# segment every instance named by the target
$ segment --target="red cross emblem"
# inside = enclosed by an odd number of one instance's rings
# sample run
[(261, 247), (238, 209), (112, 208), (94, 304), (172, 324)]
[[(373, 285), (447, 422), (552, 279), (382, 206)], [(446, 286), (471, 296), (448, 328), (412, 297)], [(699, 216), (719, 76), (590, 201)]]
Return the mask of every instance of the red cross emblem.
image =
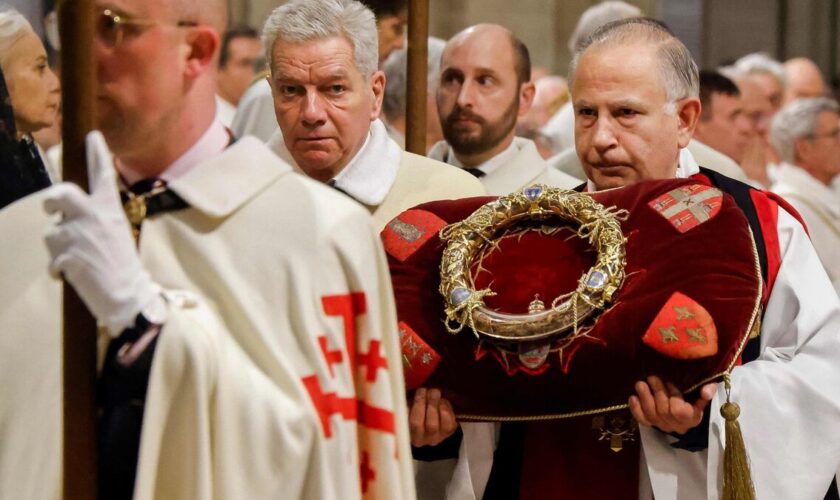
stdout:
[(340, 363), (344, 360), (340, 349), (333, 350), (329, 350), (328, 345), (328, 340), (326, 336), (318, 336), (318, 342), (324, 357), (327, 363), (329, 371), (331, 376), (334, 376), (333, 365)]
[(674, 189), (650, 202), (648, 205), (670, 222), (680, 233), (684, 233), (705, 222), (715, 217), (721, 209), (723, 195), (721, 191), (713, 187), (697, 184), (691, 184)]
[(360, 476), (362, 489), (362, 493), (367, 493), (369, 487), (369, 483), (375, 480), (376, 474), (374, 470), (370, 466), (370, 458), (368, 452), (363, 452), (360, 467)]
[[(329, 417), (339, 413), (344, 420), (355, 420), (367, 428), (393, 434), (395, 430), (395, 418), (393, 412), (370, 405), (364, 399), (363, 394), (355, 394), (351, 397), (340, 397), (337, 393), (324, 391), (317, 375), (311, 375), (301, 379), (319, 416), (324, 434), (328, 438), (333, 435)], [(356, 321), (358, 316), (366, 313), (366, 302), (364, 293), (358, 292), (345, 295), (322, 297), (322, 304), (325, 313), (330, 316), (340, 316), (343, 321), (348, 359), (351, 364), (351, 374), (355, 379), (359, 363), (367, 369), (366, 381), (375, 382), (379, 369), (387, 369), (387, 360), (380, 355), (381, 341), (371, 339), (367, 353), (356, 355)], [(317, 340), (332, 377), (334, 378), (333, 365), (344, 361), (342, 349), (330, 350), (326, 336), (320, 336)]]
[(369, 382), (375, 382), (377, 375), (379, 369), (387, 369), (387, 359), (383, 358), (379, 353), (381, 344), (379, 340), (371, 340), (368, 353), (362, 354), (358, 354), (357, 359), (357, 364), (366, 367), (366, 380)]

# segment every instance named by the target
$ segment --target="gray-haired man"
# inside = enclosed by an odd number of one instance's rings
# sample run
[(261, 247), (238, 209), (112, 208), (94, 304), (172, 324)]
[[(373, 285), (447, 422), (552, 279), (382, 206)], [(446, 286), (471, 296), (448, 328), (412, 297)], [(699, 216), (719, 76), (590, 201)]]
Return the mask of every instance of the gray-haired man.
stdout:
[(840, 173), (840, 109), (835, 101), (823, 97), (795, 100), (781, 109), (771, 123), (771, 140), (783, 161), (778, 168), (772, 190), (786, 198), (799, 212), (807, 224), (812, 241), (829, 275), (836, 285), (840, 285), (840, 199), (830, 187), (833, 179)]
[(455, 168), (402, 150), (388, 135), (384, 125), (379, 119), (385, 84), (384, 74), (378, 70), (377, 31), (373, 13), (355, 0), (295, 0), (276, 9), (265, 24), (264, 39), (268, 54), (275, 109), (282, 136), (277, 135), (268, 143), (277, 153), (306, 175), (339, 189), (367, 207), (380, 228), (404, 210), (428, 201), (475, 196), (485, 193), (480, 183), (470, 175)]

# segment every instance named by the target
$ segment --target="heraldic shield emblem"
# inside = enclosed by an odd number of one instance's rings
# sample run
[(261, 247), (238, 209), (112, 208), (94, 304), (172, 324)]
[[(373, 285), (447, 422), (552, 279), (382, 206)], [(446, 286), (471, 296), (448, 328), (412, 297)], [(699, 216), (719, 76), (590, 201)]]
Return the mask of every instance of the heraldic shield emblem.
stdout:
[[(549, 420), (582, 414), (594, 415), (624, 408), (635, 382), (656, 373), (686, 392), (728, 373), (736, 363), (758, 317), (762, 286), (757, 254), (746, 218), (729, 195), (691, 179), (648, 182), (598, 193), (582, 193), (536, 185), (499, 198), (485, 197), (423, 204), (399, 215), (382, 233), (390, 267), (400, 323), (407, 388), (440, 387), (460, 419), (480, 421)], [(726, 246), (707, 244), (726, 239)]]

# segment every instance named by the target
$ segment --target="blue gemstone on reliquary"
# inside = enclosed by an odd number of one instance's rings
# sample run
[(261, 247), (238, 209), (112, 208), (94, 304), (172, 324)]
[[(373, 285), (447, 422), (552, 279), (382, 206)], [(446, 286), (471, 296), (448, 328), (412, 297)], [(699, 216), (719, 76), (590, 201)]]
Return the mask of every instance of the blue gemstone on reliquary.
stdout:
[(452, 290), (450, 297), (451, 302), (456, 306), (461, 304), (470, 298), (471, 292), (464, 288), (460, 287)]

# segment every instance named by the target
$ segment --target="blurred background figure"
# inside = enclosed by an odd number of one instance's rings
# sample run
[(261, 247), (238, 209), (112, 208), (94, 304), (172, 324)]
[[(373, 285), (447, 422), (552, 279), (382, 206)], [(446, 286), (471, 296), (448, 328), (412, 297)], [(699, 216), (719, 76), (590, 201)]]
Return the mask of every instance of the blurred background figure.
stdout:
[(797, 209), (806, 223), (813, 243), (819, 257), (836, 287), (840, 280), (840, 199), (830, 187), (832, 181), (840, 171), (840, 108), (836, 102), (828, 97), (797, 99), (787, 105), (774, 117), (771, 127), (772, 142), (782, 158), (772, 190), (781, 195)]
[[(590, 35), (603, 25), (618, 20), (644, 16), (643, 12), (638, 7), (622, 1), (605, 1), (586, 10), (581, 16), (568, 42), (568, 49), (570, 54), (575, 54)], [(560, 108), (548, 122), (542, 130), (543, 134), (549, 138), (555, 148), (555, 153), (559, 153), (574, 147), (574, 116), (571, 101)], [(579, 177), (582, 176), (582, 170), (575, 169), (566, 173)]]
[(732, 66), (719, 69), (723, 74), (733, 80), (737, 85), (741, 94), (744, 110), (752, 125), (751, 137), (740, 164), (747, 177), (756, 185), (767, 188), (772, 184), (772, 175), (779, 158), (772, 146), (769, 137), (770, 122), (781, 105), (785, 89), (785, 75), (783, 65), (763, 53), (753, 53), (738, 59)]
[(804, 57), (798, 57), (787, 60), (784, 64), (784, 68), (786, 80), (786, 88), (784, 96), (784, 104), (787, 104), (796, 99), (802, 98), (825, 97), (828, 95), (828, 88), (826, 84), (821, 71), (813, 61)]
[[(404, 148), (406, 126), (407, 58), (407, 49), (399, 49), (390, 54), (382, 66), (386, 79), (385, 93), (383, 103), (383, 115), (390, 137)], [(446, 41), (430, 36), (428, 44), (427, 87), (426, 123), (426, 149), (443, 138), (435, 99), (441, 55), (445, 46)]]
[(379, 53), (380, 68), (390, 54), (405, 47), (405, 34), (408, 17), (408, 0), (358, 0), (373, 12), (377, 21)]
[(541, 156), (546, 159), (554, 155), (555, 146), (550, 137), (544, 134), (541, 130), (569, 99), (568, 85), (566, 79), (560, 76), (550, 75), (535, 78), (532, 70), (532, 80), (535, 84), (535, 95), (531, 107), (528, 112), (518, 118), (516, 128), (516, 135), (534, 141)]
[(749, 143), (752, 126), (744, 110), (739, 89), (732, 80), (715, 71), (705, 70), (700, 72), (700, 98), (702, 107), (701, 113), (694, 136), (697, 140), (727, 156), (736, 162), (741, 162)]
[(26, 19), (12, 8), (0, 12), (0, 208), (20, 198), (49, 185), (51, 182), (44, 163), (32, 138), (33, 133), (52, 126), (56, 118), (60, 102), (60, 87), (58, 79), (49, 67), (45, 47)]
[(747, 81), (755, 84), (763, 97), (769, 101), (772, 114), (777, 113), (781, 106), (785, 92), (786, 82), (785, 68), (782, 64), (765, 53), (752, 53), (742, 57), (734, 63), (734, 67), (740, 76), (739, 81)]
[(231, 127), (237, 107), (243, 95), (259, 73), (265, 71), (265, 62), (263, 49), (259, 34), (256, 29), (248, 26), (240, 26), (228, 30), (223, 34), (219, 60), (219, 69), (217, 73), (217, 117), (227, 128)]

